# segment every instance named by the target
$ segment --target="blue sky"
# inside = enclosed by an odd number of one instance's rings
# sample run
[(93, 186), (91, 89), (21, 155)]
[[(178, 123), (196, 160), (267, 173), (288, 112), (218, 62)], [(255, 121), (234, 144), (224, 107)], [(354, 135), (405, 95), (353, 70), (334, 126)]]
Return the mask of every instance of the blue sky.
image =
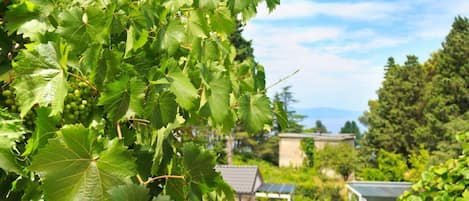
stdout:
[(300, 101), (293, 106), (299, 108), (330, 107), (358, 111), (366, 111), (368, 100), (376, 98), (376, 91), (379, 87), (383, 77), (383, 67), (386, 63), (388, 57), (393, 56), (400, 64), (404, 61), (406, 55), (413, 54), (419, 57), (422, 62), (426, 60), (430, 54), (440, 48), (441, 44), (449, 30), (454, 17), (458, 15), (469, 16), (469, 0), (447, 0), (357, 1), (319, 1), (297, 0), (282, 0), (280, 6), (270, 15), (264, 5), (258, 9), (258, 15), (248, 23), (243, 34), (248, 39), (252, 40), (256, 58), (259, 62), (265, 66), (267, 73), (267, 86), (298, 69), (301, 71), (286, 81), (269, 89), (270, 97), (283, 86), (291, 85), (295, 97)]

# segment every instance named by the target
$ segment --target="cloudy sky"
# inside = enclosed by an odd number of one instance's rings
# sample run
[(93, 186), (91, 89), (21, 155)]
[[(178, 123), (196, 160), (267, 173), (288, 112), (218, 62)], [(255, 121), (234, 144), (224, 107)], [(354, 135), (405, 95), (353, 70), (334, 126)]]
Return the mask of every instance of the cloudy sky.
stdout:
[(299, 0), (282, 0), (280, 6), (270, 15), (263, 5), (258, 11), (258, 16), (249, 22), (243, 34), (248, 39), (253, 40), (256, 59), (265, 66), (267, 73), (267, 86), (298, 69), (301, 71), (296, 75), (269, 90), (270, 95), (287, 85), (291, 85), (295, 97), (300, 101), (293, 106), (297, 108), (305, 108), (324, 107), (363, 111), (367, 109), (367, 101), (376, 97), (376, 92), (383, 77), (383, 68), (389, 56), (393, 56), (399, 63), (403, 62), (407, 54), (416, 54), (422, 62), (429, 57), (430, 53), (440, 48), (441, 44), (449, 30), (454, 17), (458, 15), (469, 16), (469, 0), (444, 0), (358, 1), (321, 1)]

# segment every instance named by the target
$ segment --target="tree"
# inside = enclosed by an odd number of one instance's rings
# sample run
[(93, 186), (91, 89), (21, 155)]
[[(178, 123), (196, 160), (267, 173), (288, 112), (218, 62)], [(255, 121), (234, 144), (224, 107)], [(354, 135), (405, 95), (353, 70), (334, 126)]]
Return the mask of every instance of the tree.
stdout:
[(356, 135), (357, 137), (357, 139), (360, 135), (360, 131), (359, 128), (356, 123), (355, 121), (346, 121), (346, 122), (342, 128), (341, 127), (340, 133), (351, 133)]
[(395, 63), (393, 58), (389, 58), (386, 68), (385, 79), (382, 86), (378, 91), (378, 98), (376, 108), (370, 111), (366, 121), (369, 125), (369, 130), (364, 142), (365, 146), (373, 148), (374, 151), (381, 149), (406, 155), (416, 148), (420, 142), (418, 139), (423, 139), (426, 132), (419, 130), (419, 126), (424, 123), (422, 111), (423, 105), (422, 97), (424, 93), (425, 81), (422, 71), (422, 67), (418, 62), (416, 56), (408, 56), (403, 67)]
[[(7, 59), (3, 47), (0, 53), (1, 63), (12, 67), (7, 73), (12, 77), (1, 77), (0, 118), (0, 199), (25, 200), (234, 200), (233, 192), (214, 168), (216, 159), (213, 152), (196, 143), (198, 134), (208, 126), (220, 135), (228, 133), (237, 125), (241, 125), (250, 133), (261, 132), (272, 123), (271, 103), (265, 92), (265, 75), (262, 67), (248, 60), (242, 61), (235, 60), (236, 48), (228, 38), (236, 30), (236, 19), (247, 20), (255, 14), (259, 1), (240, 2), (234, 0), (222, 1), (78, 1), (17, 1), (1, 2), (0, 43), (8, 42)], [(278, 4), (278, 0), (266, 0), (270, 11)]]
[(432, 76), (430, 93), (428, 101), (424, 110), (427, 123), (426, 125), (431, 134), (429, 137), (429, 147), (436, 150), (439, 143), (441, 148), (453, 143), (454, 137), (450, 136), (454, 133), (446, 131), (445, 125), (465, 113), (469, 110), (469, 65), (469, 22), (468, 18), (458, 16), (452, 24), (452, 28), (442, 45), (442, 49), (433, 55), (433, 61), (431, 69), (434, 76)]
[(299, 122), (303, 120), (305, 117), (304, 115), (298, 114), (291, 108), (294, 103), (298, 102), (298, 100), (294, 99), (293, 94), (290, 90), (292, 86), (287, 86), (283, 88), (281, 92), (275, 94), (274, 99), (274, 105), (277, 104), (283, 106), (283, 111), (286, 113), (287, 117), (287, 127), (282, 129), (280, 125), (276, 126), (283, 132), (294, 132), (298, 133), (302, 132), (304, 126), (299, 123)]
[(355, 171), (358, 166), (358, 160), (357, 153), (354, 147), (347, 143), (339, 143), (341, 144), (334, 145), (330, 144), (326, 144), (324, 148), (316, 151), (315, 156), (315, 164), (317, 164), (320, 169), (331, 169), (335, 171), (341, 175), (345, 179), (343, 180), (348, 180), (349, 176)]
[(315, 132), (320, 133), (328, 133), (326, 126), (323, 124), (321, 120), (316, 120), (315, 125)]
[(469, 149), (469, 132), (461, 133), (455, 136), (460, 143), (465, 145), (461, 154), (456, 158), (447, 160), (445, 162), (431, 167), (422, 174), (420, 179), (406, 192), (398, 199), (403, 201), (424, 200), (469, 200), (469, 190), (467, 182), (467, 172), (469, 169), (469, 159), (468, 155)]
[(402, 155), (385, 151), (386, 150), (382, 149), (378, 152), (377, 163), (377, 167), (365, 167), (361, 168), (359, 173), (359, 177), (364, 180), (379, 181), (404, 181), (404, 175), (408, 169), (405, 158)]

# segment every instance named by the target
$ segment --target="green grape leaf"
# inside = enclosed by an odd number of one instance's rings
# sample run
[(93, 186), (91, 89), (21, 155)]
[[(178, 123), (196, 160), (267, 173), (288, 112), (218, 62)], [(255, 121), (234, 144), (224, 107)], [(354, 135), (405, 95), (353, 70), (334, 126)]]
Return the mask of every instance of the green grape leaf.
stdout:
[(162, 5), (165, 7), (171, 11), (171, 12), (175, 12), (176, 11), (180, 8), (186, 5), (190, 5), (194, 2), (191, 0), (168, 0)]
[(172, 201), (171, 197), (167, 195), (160, 195), (162, 194), (158, 195), (159, 196), (155, 198), (151, 201)]
[(174, 54), (178, 49), (181, 42), (183, 42), (185, 37), (185, 33), (184, 35), (185, 29), (184, 27), (180, 22), (176, 21), (171, 21), (167, 27), (167, 28), (162, 31), (160, 35), (161, 40), (160, 47), (162, 49), (167, 50), (170, 55)]
[(231, 0), (233, 1), (228, 1), (228, 4), (233, 13), (239, 13), (245, 10), (250, 5), (251, 1), (241, 0)]
[(38, 13), (36, 9), (35, 10), (35, 5), (28, 1), (21, 1), (20, 3), (9, 6), (8, 11), (5, 15), (5, 19), (3, 19), (9, 23), (5, 23), (6, 29), (10, 35), (14, 33), (16, 31), (25, 23), (29, 21), (38, 17)]
[(191, 82), (191, 81), (188, 76), (187, 76), (182, 72), (172, 72), (168, 74), (168, 78), (171, 82), (169, 90), (176, 95), (176, 102), (183, 108), (188, 110), (192, 108), (194, 105), (194, 101), (198, 96), (198, 92)]
[(148, 31), (147, 31), (144, 29), (140, 29), (133, 27), (135, 26), (130, 26), (127, 30), (127, 37), (126, 42), (125, 55), (126, 55), (133, 50), (136, 50), (140, 48), (147, 42), (148, 38)]
[(213, 9), (217, 8), (219, 2), (217, 1), (219, 0), (198, 0), (198, 7), (200, 8), (209, 9)]
[[(211, 192), (214, 192), (218, 195), (222, 195), (228, 199), (225, 200), (233, 200), (233, 192), (229, 186), (224, 182), (220, 174), (214, 170), (216, 162), (215, 158), (210, 151), (204, 149), (199, 146), (192, 143), (185, 143), (182, 151), (183, 159), (182, 166), (178, 167), (180, 172), (184, 175), (185, 179), (184, 180), (176, 179), (171, 179), (167, 181), (168, 183), (167, 193), (176, 200), (203, 200), (204, 197)], [(204, 161), (204, 165), (201, 165), (200, 161)]]
[(67, 95), (66, 76), (62, 64), (66, 62), (67, 53), (57, 53), (51, 42), (47, 44), (41, 44), (35, 47), (33, 51), (24, 50), (16, 57), (17, 61), (13, 65), (17, 77), (13, 84), (20, 107), (22, 117), (24, 117), (27, 113), (35, 104), (46, 107), (50, 105), (52, 109), (50, 115), (55, 115), (61, 113), (63, 110), (65, 96)]
[(177, 108), (176, 97), (172, 93), (165, 91), (167, 92), (152, 93), (147, 100), (147, 104), (145, 108), (147, 118), (151, 121), (152, 125), (157, 128), (161, 128), (169, 123), (174, 121), (176, 117), (177, 112)]
[(122, 76), (121, 78), (109, 84), (99, 100), (99, 105), (103, 105), (105, 110), (108, 113), (108, 117), (114, 121), (116, 121), (122, 118), (130, 118), (142, 112), (143, 112), (142, 103), (144, 98), (144, 94), (145, 86), (144, 82), (136, 78), (129, 79), (129, 76)]
[(21, 169), (16, 162), (15, 156), (12, 151), (12, 148), (15, 144), (15, 140), (19, 139), (21, 136), (27, 132), (22, 123), (22, 120), (15, 116), (7, 112), (6, 109), (0, 109), (0, 169), (10, 172), (14, 172), (21, 175)]
[(245, 95), (240, 98), (240, 102), (239, 113), (240, 118), (243, 122), (249, 132), (257, 132), (263, 129), (265, 124), (269, 124), (271, 122), (272, 118), (269, 99), (263, 94), (257, 94), (252, 96), (248, 95)]
[(81, 8), (73, 7), (60, 13), (58, 21), (59, 25), (57, 32), (63, 37), (78, 47), (86, 47), (90, 43), (96, 42), (101, 44), (105, 44), (109, 41), (110, 25), (113, 18), (109, 15), (110, 9), (103, 10), (103, 9), (92, 7), (88, 7), (84, 12)]
[(43, 147), (47, 143), (48, 139), (54, 136), (57, 130), (57, 126), (59, 123), (59, 118), (56, 116), (50, 116), (50, 109), (42, 107), (36, 110), (35, 129), (28, 141), (26, 146), (26, 150), (24, 151), (23, 156), (27, 156), (35, 153), (38, 149)]
[(186, 35), (192, 35), (198, 37), (203, 37), (201, 38), (207, 37), (209, 28), (208, 29), (207, 21), (206, 16), (205, 18), (206, 13), (201, 11), (191, 11), (188, 18), (187, 23), (187, 30), (188, 34)]
[(222, 123), (227, 115), (229, 110), (230, 110), (229, 103), (229, 95), (231, 91), (231, 84), (229, 79), (226, 79), (222, 77), (221, 78), (213, 80), (209, 83), (210, 90), (210, 94), (208, 97), (208, 103), (210, 110), (211, 117), (213, 118), (215, 122), (220, 123)]
[(214, 30), (218, 32), (229, 34), (233, 33), (236, 29), (236, 24), (232, 19), (232, 17), (230, 12), (231, 11), (226, 8), (222, 7), (222, 8), (215, 10), (214, 14), (211, 19), (211, 24)]
[(12, 146), (14, 146), (14, 142), (5, 137), (0, 137), (0, 169), (2, 169), (7, 172), (13, 172), (21, 175), (22, 173), (21, 168), (16, 162), (16, 158), (12, 151)]
[(141, 185), (133, 184), (128, 184), (124, 185), (121, 185), (111, 189), (107, 192), (111, 195), (111, 201), (148, 201), (150, 198), (149, 189), (148, 189)]
[(27, 130), (24, 127), (22, 123), (23, 121), (16, 116), (10, 113), (5, 109), (4, 108), (0, 108), (0, 138), (4, 138), (10, 141), (13, 141), (19, 138), (24, 134), (25, 134)]
[(273, 11), (276, 7), (276, 6), (280, 5), (280, 0), (266, 0), (266, 3), (269, 10), (269, 13)]
[(48, 144), (36, 154), (29, 169), (38, 173), (43, 183), (43, 188), (46, 199), (51, 201), (84, 200), (102, 200), (109, 197), (108, 191), (117, 185), (124, 184), (129, 177), (135, 174), (135, 161), (125, 147), (116, 139), (108, 141), (104, 145), (104, 151), (97, 153), (100, 150), (98, 142), (93, 141), (96, 137), (92, 131), (79, 125), (66, 126), (60, 130), (59, 137), (51, 139)]

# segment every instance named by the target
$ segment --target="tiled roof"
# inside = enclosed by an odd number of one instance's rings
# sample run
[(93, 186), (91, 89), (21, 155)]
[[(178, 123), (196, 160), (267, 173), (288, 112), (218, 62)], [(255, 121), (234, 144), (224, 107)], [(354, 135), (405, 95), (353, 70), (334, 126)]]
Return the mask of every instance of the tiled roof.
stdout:
[(224, 165), (218, 165), (214, 168), (219, 172), (220, 172), (224, 180), (239, 194), (251, 194), (255, 193), (257, 189), (263, 182), (259, 172), (257, 166), (246, 166)]

